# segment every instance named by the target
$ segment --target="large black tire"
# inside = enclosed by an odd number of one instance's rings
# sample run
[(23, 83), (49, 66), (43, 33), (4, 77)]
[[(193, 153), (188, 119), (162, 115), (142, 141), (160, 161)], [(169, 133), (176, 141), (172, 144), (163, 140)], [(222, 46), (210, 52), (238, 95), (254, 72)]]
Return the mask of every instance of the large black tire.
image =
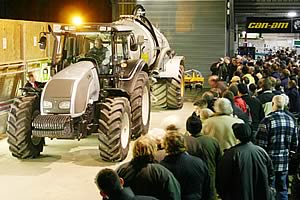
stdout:
[(159, 106), (166, 109), (178, 109), (182, 108), (183, 104), (184, 94), (184, 69), (182, 65), (179, 69), (178, 74), (178, 79), (173, 78), (167, 79), (157, 79), (157, 81), (152, 87), (152, 92), (154, 96), (156, 99), (155, 105)]
[(105, 161), (109, 161), (112, 162), (117, 161), (121, 161), (125, 159), (128, 153), (131, 134), (131, 119), (130, 104), (127, 98), (121, 97), (117, 97), (115, 98), (106, 98), (105, 102), (100, 104), (100, 115), (98, 133), (99, 131), (98, 141), (99, 139), (99, 144), (100, 158)]
[(135, 139), (139, 137), (140, 135), (145, 134), (147, 133), (149, 128), (150, 114), (150, 93), (149, 82), (149, 78), (147, 73), (143, 71), (139, 73), (138, 78), (135, 84), (133, 92), (130, 97), (131, 108), (132, 120), (132, 138)]
[(32, 137), (32, 127), (31, 125), (33, 118), (39, 114), (39, 102), (37, 96), (30, 96), (28, 97), (20, 97), (15, 99), (11, 106), (8, 119), (7, 126), (7, 133), (8, 137), (9, 149), (11, 151), (12, 155), (16, 157), (21, 159), (32, 158), (38, 157), (43, 150), (44, 138)]

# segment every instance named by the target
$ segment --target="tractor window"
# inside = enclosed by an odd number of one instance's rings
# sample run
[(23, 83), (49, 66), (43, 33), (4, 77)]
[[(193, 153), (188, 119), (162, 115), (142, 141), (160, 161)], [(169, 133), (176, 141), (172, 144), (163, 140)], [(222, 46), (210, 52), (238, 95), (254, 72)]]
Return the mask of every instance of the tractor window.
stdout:
[(115, 43), (116, 45), (117, 60), (119, 61), (124, 60), (128, 60), (129, 56), (128, 43), (128, 35), (119, 35), (115, 38), (117, 38)]

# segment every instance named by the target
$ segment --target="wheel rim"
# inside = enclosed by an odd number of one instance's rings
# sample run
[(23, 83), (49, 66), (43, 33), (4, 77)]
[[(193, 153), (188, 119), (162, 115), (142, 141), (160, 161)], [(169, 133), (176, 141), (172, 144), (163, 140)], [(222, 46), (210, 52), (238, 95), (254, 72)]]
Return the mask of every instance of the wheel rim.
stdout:
[(142, 102), (142, 117), (143, 125), (146, 126), (148, 122), (149, 114), (149, 95), (148, 88), (149, 87), (145, 86), (143, 91)]
[(124, 150), (128, 145), (129, 139), (130, 132), (129, 134), (130, 129), (129, 122), (129, 118), (128, 113), (125, 113), (123, 117), (122, 125), (121, 130), (121, 145)]

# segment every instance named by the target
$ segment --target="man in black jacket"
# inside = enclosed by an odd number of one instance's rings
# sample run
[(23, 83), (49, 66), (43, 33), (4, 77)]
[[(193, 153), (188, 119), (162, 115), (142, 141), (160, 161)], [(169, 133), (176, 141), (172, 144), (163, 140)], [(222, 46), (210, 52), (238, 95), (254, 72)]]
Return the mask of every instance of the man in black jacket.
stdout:
[(163, 166), (155, 162), (154, 157), (155, 152), (156, 154), (156, 145), (154, 141), (145, 136), (143, 136), (136, 140), (134, 144), (133, 151), (133, 158), (130, 162), (122, 164), (118, 169), (117, 172), (120, 177), (124, 179), (125, 184), (123, 185), (126, 187), (130, 187), (136, 195), (151, 195), (159, 199), (164, 200), (181, 200), (180, 189), (180, 185), (172, 173), (167, 169)]
[(124, 183), (123, 179), (119, 177), (117, 173), (111, 169), (103, 169), (98, 173), (96, 177), (95, 182), (98, 188), (103, 199), (116, 200), (158, 200), (158, 199), (148, 196), (135, 196), (130, 188), (123, 188)]
[(237, 139), (241, 140), (241, 143), (233, 147), (225, 152), (217, 168), (217, 177), (216, 181), (217, 191), (223, 200), (270, 200), (274, 193), (272, 188), (270, 187), (274, 178), (274, 173), (271, 159), (265, 151), (265, 150), (260, 147), (255, 145), (250, 141), (251, 137), (251, 128), (246, 124), (234, 124), (232, 127), (234, 133)]
[(210, 178), (208, 170), (206, 163), (199, 158), (190, 155), (186, 152), (186, 148), (183, 135), (182, 135), (176, 131), (168, 131), (164, 139), (163, 145), (166, 151), (167, 155), (160, 163), (171, 171), (179, 182), (181, 186), (181, 200), (211, 200), (213, 196), (213, 192), (210, 186)]
[(238, 91), (239, 91), (238, 95), (242, 97), (242, 99), (244, 99), (246, 103), (249, 107), (252, 120), (251, 126), (253, 135), (252, 138), (255, 138), (255, 134), (258, 128), (260, 122), (265, 116), (263, 108), (261, 102), (257, 99), (249, 95), (248, 89), (246, 84), (241, 83), (239, 84), (238, 85)]

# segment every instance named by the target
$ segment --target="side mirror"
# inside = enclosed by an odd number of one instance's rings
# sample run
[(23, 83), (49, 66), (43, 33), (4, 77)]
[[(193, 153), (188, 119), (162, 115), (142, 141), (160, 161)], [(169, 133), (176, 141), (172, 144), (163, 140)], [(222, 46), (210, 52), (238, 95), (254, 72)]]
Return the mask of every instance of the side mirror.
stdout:
[(144, 44), (144, 36), (142, 35), (138, 35), (137, 40), (137, 45), (141, 45)]
[(43, 50), (46, 49), (47, 40), (46, 36), (41, 36), (39, 42), (38, 41), (39, 45), (39, 48)]

